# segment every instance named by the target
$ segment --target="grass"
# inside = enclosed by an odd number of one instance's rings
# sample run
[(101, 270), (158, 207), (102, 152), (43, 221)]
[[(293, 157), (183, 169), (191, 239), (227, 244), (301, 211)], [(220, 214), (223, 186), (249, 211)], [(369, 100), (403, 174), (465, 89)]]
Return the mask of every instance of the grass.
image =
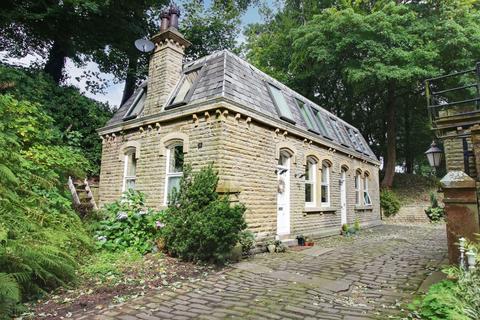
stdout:
[(127, 250), (123, 252), (112, 252), (102, 251), (92, 255), (79, 271), (81, 281), (95, 279), (100, 282), (104, 282), (107, 280), (112, 280), (117, 277), (121, 277), (125, 270), (132, 268), (141, 263), (143, 258), (141, 254), (134, 250)]
[(401, 174), (397, 173), (394, 179), (394, 183), (392, 189), (398, 197), (402, 205), (409, 204), (416, 202), (429, 202), (430, 197), (429, 196), (430, 192), (438, 193), (437, 192), (439, 185), (439, 181), (435, 178), (425, 177), (420, 175), (406, 174)]

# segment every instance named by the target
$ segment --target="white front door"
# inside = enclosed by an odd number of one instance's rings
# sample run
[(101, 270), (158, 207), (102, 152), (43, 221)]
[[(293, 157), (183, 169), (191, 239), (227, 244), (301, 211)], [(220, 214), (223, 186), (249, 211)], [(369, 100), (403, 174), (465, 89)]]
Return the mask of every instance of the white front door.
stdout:
[(347, 211), (346, 182), (346, 172), (342, 169), (341, 176), (340, 184), (341, 202), (341, 223), (342, 225), (347, 223)]
[(278, 182), (277, 191), (277, 235), (286, 235), (290, 234), (290, 156), (286, 153), (281, 153), (279, 159), (277, 170), (277, 184)]

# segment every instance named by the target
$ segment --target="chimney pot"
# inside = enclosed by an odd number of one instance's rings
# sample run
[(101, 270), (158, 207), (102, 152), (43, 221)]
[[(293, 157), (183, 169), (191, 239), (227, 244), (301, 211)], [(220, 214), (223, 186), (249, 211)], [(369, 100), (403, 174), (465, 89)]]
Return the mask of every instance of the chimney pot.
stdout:
[(169, 9), (170, 19), (170, 27), (172, 27), (176, 29), (178, 29), (178, 19), (180, 16), (180, 10), (178, 6), (173, 2), (170, 5)]
[(161, 21), (160, 27), (160, 31), (163, 31), (168, 29), (169, 25), (170, 11), (168, 7), (165, 7), (162, 11), (160, 15)]

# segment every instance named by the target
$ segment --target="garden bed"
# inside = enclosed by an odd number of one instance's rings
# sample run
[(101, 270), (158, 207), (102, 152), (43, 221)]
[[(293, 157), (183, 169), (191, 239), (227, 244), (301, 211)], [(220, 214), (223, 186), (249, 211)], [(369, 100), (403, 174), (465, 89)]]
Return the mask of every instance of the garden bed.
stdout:
[(94, 256), (90, 259), (91, 263), (87, 263), (79, 272), (78, 284), (70, 288), (61, 288), (53, 292), (41, 300), (29, 305), (30, 312), (24, 315), (24, 318), (33, 319), (45, 318), (52, 319), (58, 319), (69, 318), (71, 315), (94, 309), (102, 309), (111, 304), (120, 303), (132, 298), (143, 295), (149, 291), (168, 286), (177, 286), (184, 281), (196, 281), (215, 271), (215, 266), (183, 262), (159, 253), (142, 256), (129, 251), (122, 253), (101, 253)]

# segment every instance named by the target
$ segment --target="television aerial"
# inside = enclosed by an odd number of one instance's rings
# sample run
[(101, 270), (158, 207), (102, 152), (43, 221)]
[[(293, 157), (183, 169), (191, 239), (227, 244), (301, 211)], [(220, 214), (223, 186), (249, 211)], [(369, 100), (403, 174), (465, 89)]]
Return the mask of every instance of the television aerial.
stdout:
[(154, 43), (146, 39), (137, 39), (134, 43), (136, 48), (140, 51), (144, 53), (150, 52), (151, 51), (154, 49)]

